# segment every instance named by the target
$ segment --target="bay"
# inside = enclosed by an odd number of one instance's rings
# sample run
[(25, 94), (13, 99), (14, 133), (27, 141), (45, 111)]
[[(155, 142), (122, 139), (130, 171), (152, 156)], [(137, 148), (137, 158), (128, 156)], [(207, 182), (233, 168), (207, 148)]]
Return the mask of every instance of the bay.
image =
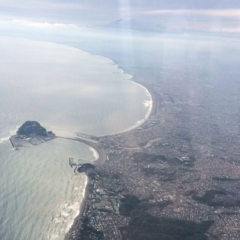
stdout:
[(120, 132), (140, 124), (149, 114), (151, 107), (151, 97), (145, 89), (131, 81), (131, 76), (125, 73), (110, 60), (100, 56), (95, 56), (74, 48), (51, 43), (6, 37), (0, 37), (0, 148), (0, 160), (1, 164), (0, 173), (0, 239), (6, 240), (63, 239), (79, 210), (86, 183), (86, 177), (82, 174), (76, 175), (67, 163), (70, 156), (85, 162), (91, 162), (95, 160), (94, 154), (87, 146), (77, 142), (60, 139), (56, 139), (37, 146), (25, 147), (17, 151), (13, 150), (8, 139), (10, 135), (14, 134), (19, 126), (27, 120), (34, 120), (40, 122), (44, 127), (60, 136), (75, 136), (79, 132), (100, 136)]

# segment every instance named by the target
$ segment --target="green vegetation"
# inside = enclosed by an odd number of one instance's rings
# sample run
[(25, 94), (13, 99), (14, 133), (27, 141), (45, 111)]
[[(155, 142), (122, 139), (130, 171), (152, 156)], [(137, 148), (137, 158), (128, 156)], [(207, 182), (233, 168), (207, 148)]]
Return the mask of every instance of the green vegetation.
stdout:
[(215, 195), (218, 194), (222, 195), (226, 195), (229, 193), (224, 190), (209, 190), (205, 192), (204, 195), (200, 196), (196, 193), (192, 195), (193, 199), (200, 202), (208, 205), (209, 206), (216, 206), (229, 207), (233, 207), (240, 206), (240, 201), (237, 200), (229, 202), (227, 201), (214, 201)]
[(189, 190), (185, 192), (184, 195), (187, 196), (191, 196), (197, 193), (196, 192), (195, 190), (194, 190)]
[(148, 142), (142, 142), (138, 144), (139, 147), (143, 147), (147, 145)]
[(192, 156), (185, 157), (181, 158), (177, 157), (173, 158), (166, 158), (165, 156), (161, 155), (150, 154), (142, 152), (137, 152), (132, 155), (134, 159), (135, 162), (166, 162), (171, 165), (182, 165), (192, 167), (194, 164), (195, 158)]
[(172, 204), (172, 202), (168, 200), (159, 202), (151, 203), (143, 203), (140, 205), (139, 206), (139, 210), (141, 207), (141, 209), (146, 211), (150, 208), (153, 207), (157, 207), (161, 210), (166, 207), (170, 204)]
[(214, 177), (211, 179), (219, 181), (239, 181), (240, 179), (237, 179), (225, 177)]
[(218, 215), (230, 215), (228, 216), (233, 215), (238, 215), (238, 212), (223, 212), (220, 214)]
[(108, 213), (113, 213), (113, 211), (106, 209), (98, 209), (98, 211)]
[[(209, 228), (212, 225), (213, 221), (209, 221), (198, 224), (191, 221), (173, 219), (165, 218), (157, 218), (153, 216), (146, 212), (150, 207), (157, 206), (163, 208), (172, 202), (153, 203), (153, 204), (144, 203), (140, 204), (140, 200), (133, 196), (129, 199), (134, 199), (136, 204), (129, 207), (127, 213), (131, 218), (129, 225), (125, 227), (120, 228), (124, 240), (180, 240), (206, 240), (209, 238), (204, 234)], [(122, 203), (119, 207), (121, 208)], [(120, 211), (121, 215), (123, 213)]]
[(95, 166), (89, 163), (86, 163), (84, 164), (76, 170), (81, 173), (82, 172), (84, 172), (89, 169), (94, 169), (95, 167)]
[(159, 176), (159, 180), (164, 181), (172, 181), (176, 179), (176, 174), (175, 170), (174, 172), (167, 172), (166, 170), (153, 168), (144, 168), (140, 169), (145, 173), (146, 176), (150, 176), (155, 175)]
[(18, 129), (17, 134), (19, 135), (23, 135), (27, 137), (29, 137), (33, 135), (35, 135), (47, 137), (48, 135), (46, 129), (41, 126), (38, 122), (34, 121), (27, 121)]
[(178, 169), (186, 172), (197, 172), (197, 171), (189, 168), (185, 168), (190, 166), (186, 166), (186, 163), (184, 167), (181, 167)]
[(135, 196), (129, 195), (125, 195), (123, 199), (121, 199), (121, 202), (119, 210), (120, 214), (124, 216), (130, 216), (131, 212), (137, 207), (140, 202), (140, 200)]
[(148, 168), (144, 168), (140, 169), (148, 176), (155, 175), (164, 175), (168, 176), (171, 175), (171, 176), (176, 174), (176, 173), (175, 171), (169, 172), (168, 172), (164, 169)]
[(99, 175), (95, 172), (93, 171), (88, 173), (88, 177), (93, 180), (97, 180), (99, 177)]
[(194, 162), (196, 161), (194, 157), (193, 156), (189, 156), (187, 157), (181, 157), (183, 158), (177, 157), (173, 158), (168, 160), (168, 163), (174, 165), (183, 165), (184, 163), (184, 166), (190, 167), (194, 166)]
[(219, 190), (209, 190), (205, 192), (204, 195), (200, 196), (196, 193), (193, 195), (193, 199), (206, 204), (211, 205), (211, 204), (215, 197), (215, 194), (226, 195), (227, 195), (225, 191)]
[(161, 155), (157, 155), (151, 154), (141, 152), (137, 152), (133, 154), (134, 161), (139, 162), (155, 162), (159, 160), (161, 161), (165, 161), (167, 160), (165, 156)]
[(217, 236), (215, 236), (211, 234), (207, 233), (206, 236), (207, 234), (208, 240), (219, 240), (221, 239)]
[(236, 201), (227, 202), (229, 201), (224, 201), (210, 202), (209, 206), (219, 206), (228, 208), (229, 206), (229, 208), (232, 207), (239, 207), (240, 205), (240, 201), (238, 200), (234, 200)]
[(84, 240), (89, 240), (90, 238), (90, 236), (95, 236), (95, 239), (100, 240), (104, 239), (103, 233), (102, 231), (98, 231), (89, 224), (90, 222), (89, 218), (87, 217), (86, 216), (83, 220), (82, 227), (80, 234), (80, 236), (77, 240), (79, 239)]
[(184, 163), (178, 159), (180, 158), (175, 157), (173, 158), (168, 160), (168, 163), (172, 165), (181, 165)]
[(189, 163), (184, 163), (184, 167), (185, 166), (190, 168), (194, 166), (194, 163), (192, 162), (187, 162)]
[(117, 172), (108, 172), (106, 171), (102, 172), (104, 171), (99, 171), (98, 174), (101, 178), (102, 177), (110, 179), (121, 179), (121, 174)]

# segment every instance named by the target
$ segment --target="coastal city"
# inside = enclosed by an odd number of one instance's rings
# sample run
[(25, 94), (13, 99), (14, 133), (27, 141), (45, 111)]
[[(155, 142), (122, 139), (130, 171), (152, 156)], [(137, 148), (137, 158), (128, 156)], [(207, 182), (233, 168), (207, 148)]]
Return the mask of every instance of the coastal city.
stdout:
[[(168, 84), (161, 83), (149, 80), (148, 83), (141, 81), (140, 73), (137, 81), (147, 88), (152, 96), (153, 104), (151, 114), (144, 124), (130, 131), (114, 135), (99, 137), (95, 147), (106, 153), (105, 161), (97, 161), (93, 167), (85, 171), (89, 178), (88, 190), (81, 214), (65, 239), (96, 239), (117, 240), (124, 239), (124, 231), (127, 232), (126, 228), (132, 220), (129, 214), (124, 214), (120, 207), (125, 197), (131, 195), (148, 205), (146, 212), (154, 217), (183, 220), (188, 220), (198, 224), (205, 222), (212, 222), (205, 234), (209, 239), (235, 240), (240, 239), (240, 198), (239, 187), (240, 175), (239, 146), (240, 142), (238, 112), (234, 113), (235, 105), (238, 98), (233, 85), (228, 92), (223, 92), (224, 86), (213, 82), (209, 83), (200, 81), (196, 81), (186, 88), (186, 80), (180, 77), (183, 73), (179, 72), (177, 85), (170, 78)], [(232, 105), (223, 104), (226, 98), (231, 99)], [(204, 93), (198, 95), (195, 89)]]
[(0, 0), (0, 94), (0, 165), (0, 240), (240, 240), (240, 4), (240, 0), (157, 0), (153, 1), (139, 0), (100, 1), (92, 0)]

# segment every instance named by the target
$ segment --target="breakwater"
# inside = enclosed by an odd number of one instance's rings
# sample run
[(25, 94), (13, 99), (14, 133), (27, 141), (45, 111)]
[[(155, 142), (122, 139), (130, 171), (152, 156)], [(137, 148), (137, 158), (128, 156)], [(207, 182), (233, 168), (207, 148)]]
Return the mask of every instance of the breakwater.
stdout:
[[(96, 152), (97, 150), (98, 155), (98, 159), (96, 161), (100, 163), (104, 163), (107, 159), (107, 155), (104, 150), (100, 147), (98, 142), (92, 142), (94, 141), (78, 138), (74, 138), (62, 137), (58, 136), (57, 138), (69, 140), (74, 141), (80, 142), (85, 144), (89, 146), (95, 150)], [(69, 162), (70, 164), (70, 159)]]

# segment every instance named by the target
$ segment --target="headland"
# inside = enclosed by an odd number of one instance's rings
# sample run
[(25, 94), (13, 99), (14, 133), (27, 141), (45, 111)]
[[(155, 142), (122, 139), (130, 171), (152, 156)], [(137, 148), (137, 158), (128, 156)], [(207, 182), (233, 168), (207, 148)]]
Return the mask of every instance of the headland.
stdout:
[(38, 122), (34, 121), (26, 121), (17, 131), (16, 135), (11, 136), (9, 139), (12, 145), (15, 150), (19, 150), (19, 146), (20, 147), (31, 145), (38, 145), (44, 142), (51, 140), (55, 138), (55, 134), (51, 131), (46, 131), (46, 129), (41, 126)]

